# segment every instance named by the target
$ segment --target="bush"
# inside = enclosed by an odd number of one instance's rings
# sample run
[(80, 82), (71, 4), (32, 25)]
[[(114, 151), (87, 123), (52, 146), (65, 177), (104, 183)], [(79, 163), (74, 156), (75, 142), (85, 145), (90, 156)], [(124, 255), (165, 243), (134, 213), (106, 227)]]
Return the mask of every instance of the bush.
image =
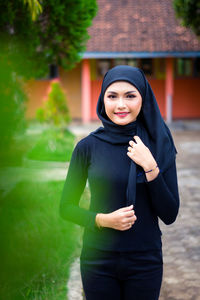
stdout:
[(59, 82), (52, 82), (51, 86), (51, 90), (49, 94), (48, 93), (48, 98), (45, 102), (43, 107), (39, 108), (36, 112), (36, 118), (41, 122), (45, 122), (55, 126), (59, 126), (62, 127), (68, 124), (71, 120), (67, 103), (66, 97)]

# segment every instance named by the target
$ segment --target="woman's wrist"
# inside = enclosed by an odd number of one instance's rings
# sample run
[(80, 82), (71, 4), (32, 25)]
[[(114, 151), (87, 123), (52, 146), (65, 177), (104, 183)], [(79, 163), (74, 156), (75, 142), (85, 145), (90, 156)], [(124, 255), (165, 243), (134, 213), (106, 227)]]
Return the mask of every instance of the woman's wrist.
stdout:
[(145, 173), (147, 173), (152, 170), (153, 170), (157, 167), (157, 163), (156, 163), (155, 159), (150, 160), (152, 161), (148, 161), (144, 163), (142, 167)]
[(145, 172), (146, 178), (148, 182), (154, 180), (158, 175), (160, 171), (158, 166), (154, 167), (156, 168), (150, 169), (150, 170)]
[(151, 169), (150, 169), (147, 171), (145, 171), (146, 174), (152, 172), (156, 171), (157, 167), (158, 168), (157, 164), (156, 166)]
[(97, 213), (95, 220), (96, 224), (99, 229), (102, 227), (105, 227), (104, 220), (104, 215), (106, 214), (101, 213)]
[(158, 166), (157, 163), (153, 157), (152, 160), (145, 162), (144, 162), (143, 166), (142, 166), (146, 176), (147, 181), (151, 181), (155, 179), (158, 175), (160, 171)]

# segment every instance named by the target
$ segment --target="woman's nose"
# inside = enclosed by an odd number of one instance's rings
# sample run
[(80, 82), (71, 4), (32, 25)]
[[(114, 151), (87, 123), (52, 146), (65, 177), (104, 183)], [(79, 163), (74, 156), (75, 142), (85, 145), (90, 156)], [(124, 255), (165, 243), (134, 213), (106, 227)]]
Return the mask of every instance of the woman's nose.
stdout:
[(126, 106), (124, 101), (122, 97), (120, 97), (117, 103), (118, 108), (124, 108)]

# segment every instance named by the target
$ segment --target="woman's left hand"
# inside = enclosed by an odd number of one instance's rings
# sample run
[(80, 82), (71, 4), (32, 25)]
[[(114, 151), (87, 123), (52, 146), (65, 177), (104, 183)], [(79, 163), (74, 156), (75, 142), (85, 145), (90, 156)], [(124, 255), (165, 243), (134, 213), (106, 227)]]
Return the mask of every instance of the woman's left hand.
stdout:
[[(146, 147), (144, 143), (142, 141), (138, 136), (134, 136), (135, 142), (133, 140), (129, 142), (129, 145), (127, 155), (137, 164), (141, 166), (144, 170), (146, 172), (153, 169), (154, 171), (154, 168), (156, 172), (153, 171), (154, 175), (153, 177), (155, 178), (155, 177), (159, 172), (159, 168), (155, 169), (157, 165), (157, 164), (151, 152), (148, 147)], [(145, 175), (149, 174), (150, 180), (151, 180), (153, 174), (148, 173)]]

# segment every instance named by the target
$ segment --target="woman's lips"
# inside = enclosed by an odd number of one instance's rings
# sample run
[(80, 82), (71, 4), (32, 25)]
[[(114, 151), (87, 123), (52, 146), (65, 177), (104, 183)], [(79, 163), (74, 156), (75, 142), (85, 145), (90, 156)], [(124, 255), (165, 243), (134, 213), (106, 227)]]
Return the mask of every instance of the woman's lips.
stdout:
[(118, 113), (114, 113), (119, 117), (122, 118), (126, 117), (129, 113), (130, 112), (116, 112)]

